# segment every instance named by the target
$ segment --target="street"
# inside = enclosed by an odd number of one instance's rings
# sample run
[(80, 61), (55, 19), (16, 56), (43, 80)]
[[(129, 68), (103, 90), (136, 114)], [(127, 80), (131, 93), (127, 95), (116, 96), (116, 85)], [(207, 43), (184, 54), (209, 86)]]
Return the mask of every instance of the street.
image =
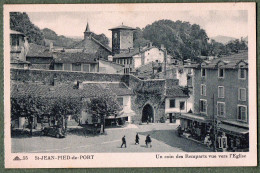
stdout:
[[(205, 146), (187, 139), (178, 137), (175, 132), (177, 125), (164, 123), (164, 124), (155, 123), (157, 124), (139, 125), (130, 124), (126, 127), (122, 128), (106, 128), (106, 134), (93, 136), (93, 135), (83, 133), (80, 128), (71, 129), (65, 138), (61, 138), (59, 139), (47, 136), (19, 137), (12, 137), (12, 152), (15, 153), (73, 153), (109, 153), (114, 152), (118, 153), (123, 152), (211, 152), (211, 150)], [(145, 139), (147, 134), (150, 134), (152, 141), (152, 148), (147, 148), (145, 144)], [(126, 137), (127, 148), (121, 148), (121, 138), (125, 135)], [(135, 136), (137, 131), (139, 133), (140, 141), (140, 145), (135, 145)]]

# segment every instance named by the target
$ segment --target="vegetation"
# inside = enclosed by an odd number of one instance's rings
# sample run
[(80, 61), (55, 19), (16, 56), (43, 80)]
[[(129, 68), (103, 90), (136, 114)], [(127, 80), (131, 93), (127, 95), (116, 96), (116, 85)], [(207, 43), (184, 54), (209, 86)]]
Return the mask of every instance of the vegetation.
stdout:
[(101, 125), (101, 129), (104, 133), (105, 131), (105, 118), (109, 116), (117, 116), (118, 114), (122, 109), (118, 102), (117, 103), (116, 96), (114, 95), (110, 95), (109, 93), (105, 93), (105, 92), (93, 98), (88, 102), (86, 107), (89, 112), (93, 114), (92, 115), (93, 122), (97, 123), (99, 119), (101, 123), (103, 125), (103, 129)]
[(27, 14), (26, 13), (14, 12), (10, 12), (10, 26), (11, 30), (13, 30), (24, 33), (28, 38), (28, 42), (31, 43), (35, 43), (41, 45), (45, 44), (44, 43), (44, 38), (43, 34), (40, 29), (31, 22)]
[(241, 50), (247, 50), (247, 43), (243, 40), (235, 40), (230, 42), (225, 45), (214, 40), (209, 41), (206, 31), (196, 24), (191, 25), (189, 22), (177, 21), (176, 22), (169, 20), (160, 20), (148, 25), (142, 29), (138, 28), (134, 32), (134, 47), (144, 46), (151, 41), (155, 46), (159, 47), (163, 44), (167, 50), (170, 55), (181, 60), (190, 59), (196, 59), (200, 56), (221, 56), (228, 55), (233, 53), (237, 53)]

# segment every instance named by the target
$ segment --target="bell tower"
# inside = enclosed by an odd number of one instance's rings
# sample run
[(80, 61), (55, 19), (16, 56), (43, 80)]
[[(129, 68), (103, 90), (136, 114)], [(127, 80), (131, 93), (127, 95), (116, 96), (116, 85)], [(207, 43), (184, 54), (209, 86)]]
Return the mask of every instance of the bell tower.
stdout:
[(87, 21), (87, 25), (84, 33), (84, 40), (89, 39), (90, 39), (90, 37), (92, 33), (90, 30), (90, 28), (88, 23)]
[(133, 28), (123, 25), (123, 22), (122, 25), (119, 26), (114, 28), (108, 29), (112, 31), (112, 54), (118, 54), (127, 51), (129, 51), (129, 48), (133, 48), (133, 31), (137, 29)]

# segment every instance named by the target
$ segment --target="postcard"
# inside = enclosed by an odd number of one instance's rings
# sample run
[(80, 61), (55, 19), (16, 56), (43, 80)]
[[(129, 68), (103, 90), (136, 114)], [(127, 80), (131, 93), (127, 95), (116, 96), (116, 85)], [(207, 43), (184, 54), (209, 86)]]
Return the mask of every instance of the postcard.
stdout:
[(188, 167), (257, 166), (257, 96), (256, 79), (256, 16), (255, 3), (137, 3), (121, 4), (30, 4), (4, 5), (4, 124), (5, 168), (89, 168), (112, 167)]

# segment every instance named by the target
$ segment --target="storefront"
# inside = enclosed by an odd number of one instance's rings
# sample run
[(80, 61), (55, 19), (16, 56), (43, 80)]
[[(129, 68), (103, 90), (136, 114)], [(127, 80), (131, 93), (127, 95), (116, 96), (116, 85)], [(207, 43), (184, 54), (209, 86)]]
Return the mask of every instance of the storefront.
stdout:
[(205, 117), (203, 117), (199, 115), (188, 113), (183, 113), (179, 116), (180, 120), (180, 126), (183, 133), (183, 136), (195, 139), (199, 141), (203, 142), (207, 134), (210, 134), (212, 129), (211, 125), (210, 120)]
[(240, 151), (240, 152), (244, 151), (248, 151), (249, 147), (249, 130), (247, 127), (243, 127), (232, 124), (226, 124), (222, 123), (218, 125), (218, 137), (220, 140), (221, 136), (226, 136), (227, 140), (226, 145), (222, 146), (220, 142), (218, 142), (218, 148), (223, 149), (229, 151)]

